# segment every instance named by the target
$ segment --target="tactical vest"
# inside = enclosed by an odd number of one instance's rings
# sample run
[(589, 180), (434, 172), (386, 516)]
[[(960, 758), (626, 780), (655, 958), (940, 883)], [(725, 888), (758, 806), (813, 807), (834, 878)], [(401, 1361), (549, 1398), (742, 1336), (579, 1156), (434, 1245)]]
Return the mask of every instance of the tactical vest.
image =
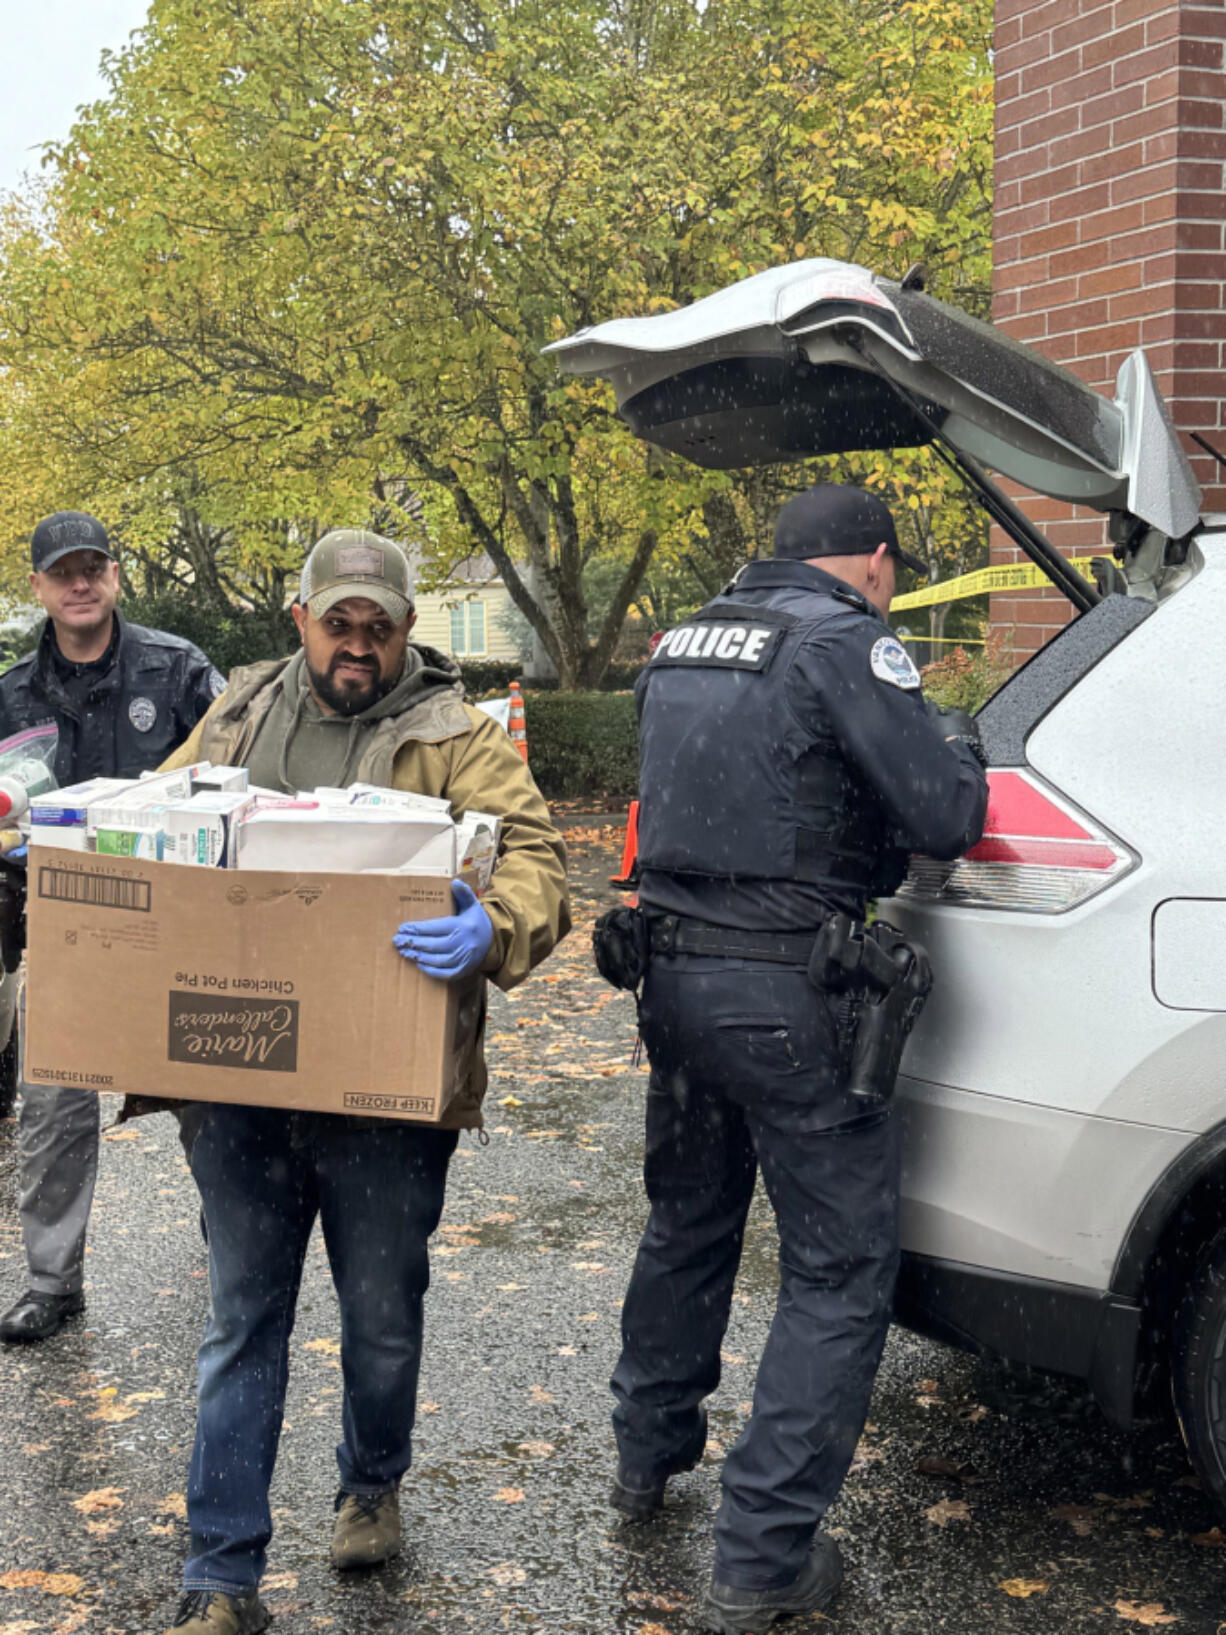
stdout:
[(831, 619), (848, 616), (850, 609), (835, 596), (793, 585), (772, 593), (772, 603), (739, 602), (733, 587), (666, 634), (639, 680), (635, 691), (640, 720), (639, 858), (641, 869), (720, 880), (795, 882), (814, 886), (833, 907), (861, 901), (897, 885), (901, 855), (892, 844), (890, 824), (878, 797), (843, 756), (816, 698), (800, 716), (788, 694), (788, 677), (802, 645)]

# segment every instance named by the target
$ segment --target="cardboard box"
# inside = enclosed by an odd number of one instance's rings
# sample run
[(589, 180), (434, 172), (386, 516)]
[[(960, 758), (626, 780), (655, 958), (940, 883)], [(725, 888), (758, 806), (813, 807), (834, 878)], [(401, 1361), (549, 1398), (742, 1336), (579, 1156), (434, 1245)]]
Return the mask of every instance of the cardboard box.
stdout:
[(400, 811), (392, 808), (341, 808), (309, 802), (289, 802), (263, 809), (257, 801), (255, 809), (246, 814), (237, 828), (237, 868), (241, 870), (304, 869), (314, 872), (342, 867), (349, 872), (394, 870), (451, 877), (456, 873), (455, 828), (449, 816)]
[(193, 792), (207, 793), (246, 792), (249, 786), (248, 768), (244, 767), (220, 766), (209, 765), (206, 770), (200, 771), (194, 781)]
[(398, 955), (390, 939), (400, 922), (452, 913), (450, 881), (401, 875), (245, 873), (144, 862), (45, 848), (31, 859), (28, 904), (28, 1018), (24, 1074), (29, 1081), (139, 1094), (436, 1122), (468, 1075), (481, 1003), (482, 981), (439, 984)]
[(119, 826), (98, 827), (95, 837), (95, 851), (101, 855), (159, 860), (163, 857), (164, 833), (160, 820), (156, 823), (145, 822)]
[(33, 797), (30, 802), (30, 844), (39, 846), (46, 845), (82, 851), (88, 850), (87, 831), (88, 810), (91, 802), (109, 798), (130, 786), (130, 780), (111, 778), (97, 778)]
[(236, 863), (234, 837), (236, 826), (253, 802), (253, 797), (242, 791), (197, 793), (187, 801), (168, 805), (163, 812), (163, 860), (174, 863), (234, 868)]

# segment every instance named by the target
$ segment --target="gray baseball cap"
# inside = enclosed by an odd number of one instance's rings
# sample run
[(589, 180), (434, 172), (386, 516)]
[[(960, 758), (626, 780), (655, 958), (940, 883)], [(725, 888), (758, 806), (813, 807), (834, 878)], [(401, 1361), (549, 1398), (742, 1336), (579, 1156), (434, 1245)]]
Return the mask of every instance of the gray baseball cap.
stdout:
[(410, 566), (403, 550), (396, 542), (365, 529), (337, 529), (324, 534), (307, 557), (301, 575), (299, 599), (317, 620), (336, 604), (349, 597), (365, 597), (380, 606), (398, 625), (412, 611), (414, 586)]

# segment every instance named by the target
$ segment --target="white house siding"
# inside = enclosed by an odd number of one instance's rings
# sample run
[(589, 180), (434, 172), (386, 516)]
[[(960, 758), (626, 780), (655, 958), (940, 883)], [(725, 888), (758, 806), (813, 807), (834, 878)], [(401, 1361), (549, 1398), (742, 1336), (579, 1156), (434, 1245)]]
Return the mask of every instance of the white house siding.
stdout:
[[(519, 655), (502, 627), (500, 615), (510, 602), (509, 595), (501, 584), (471, 590), (467, 589), (446, 593), (421, 594), (416, 599), (417, 622), (413, 631), (413, 639), (460, 658), (469, 657), (514, 662)], [(485, 636), (483, 652), (453, 651), (451, 609), (474, 602), (485, 604)]]

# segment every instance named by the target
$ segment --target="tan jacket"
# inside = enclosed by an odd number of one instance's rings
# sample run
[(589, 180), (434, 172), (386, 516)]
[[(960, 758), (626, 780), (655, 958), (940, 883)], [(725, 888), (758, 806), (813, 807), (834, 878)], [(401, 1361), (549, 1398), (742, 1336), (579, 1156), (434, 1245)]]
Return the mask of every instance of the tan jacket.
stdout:
[[(481, 972), (505, 991), (521, 982), (571, 928), (563, 843), (536, 785), (505, 731), (485, 714), (464, 703), (457, 692), (433, 692), (399, 716), (389, 717), (376, 728), (357, 767), (357, 780), (449, 799), (457, 817), (471, 808), (502, 817), (500, 855), (491, 885), (482, 899), (495, 933)], [(181, 747), (164, 764), (165, 771), (206, 759), (216, 764), (242, 765), (275, 693), (273, 685), (288, 661), (280, 660), (244, 667), (232, 672), (227, 689)], [(484, 982), (478, 984), (476, 1041), (463, 1090), (452, 1103), (445, 1123), (463, 1128), (479, 1127), (486, 1080), (482, 1043), (484, 1008)]]

